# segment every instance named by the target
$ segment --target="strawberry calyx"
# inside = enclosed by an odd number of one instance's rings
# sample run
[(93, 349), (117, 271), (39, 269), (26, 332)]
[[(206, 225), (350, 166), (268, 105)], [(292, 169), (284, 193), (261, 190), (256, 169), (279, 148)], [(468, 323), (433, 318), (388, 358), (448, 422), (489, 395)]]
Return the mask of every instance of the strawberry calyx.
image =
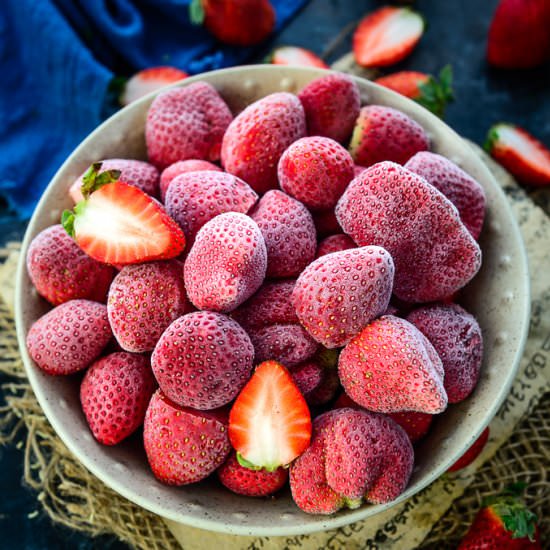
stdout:
[(427, 81), (418, 85), (419, 96), (414, 100), (440, 118), (443, 118), (446, 106), (450, 102), (454, 101), (454, 92), (452, 86), (453, 74), (451, 65), (447, 65), (441, 69), (438, 79), (430, 74)]
[(121, 174), (121, 170), (109, 170), (101, 172), (100, 171), (102, 164), (101, 162), (96, 162), (91, 165), (82, 178), (81, 192), (85, 199), (86, 199), (95, 191), (107, 184), (118, 181)]
[(277, 467), (270, 469), (269, 468), (256, 465), (249, 461), (244, 458), (241, 454), (242, 453), (237, 452), (236, 455), (237, 460), (240, 465), (248, 469), (256, 471), (263, 470), (270, 471), (274, 471), (278, 468)]
[(189, 17), (192, 24), (198, 26), (203, 25), (205, 18), (205, 12), (202, 4), (202, 0), (192, 0), (189, 6)]

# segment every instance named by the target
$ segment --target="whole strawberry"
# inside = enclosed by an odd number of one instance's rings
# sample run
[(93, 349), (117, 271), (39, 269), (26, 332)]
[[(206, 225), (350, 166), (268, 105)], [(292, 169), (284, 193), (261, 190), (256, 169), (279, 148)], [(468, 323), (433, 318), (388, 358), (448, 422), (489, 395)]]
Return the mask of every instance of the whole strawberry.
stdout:
[(205, 170), (214, 171), (223, 171), (220, 167), (208, 161), (197, 159), (187, 159), (189, 160), (178, 161), (172, 164), (163, 170), (160, 176), (160, 182), (159, 184), (161, 200), (164, 204), (167, 191), (170, 184), (175, 177), (185, 173)]
[(354, 164), (350, 154), (337, 142), (329, 138), (317, 136), (302, 138), (293, 143), (283, 154), (279, 161), (278, 168), (278, 176), (281, 189), (313, 210), (325, 210), (333, 207), (347, 186), (354, 176)]
[(241, 465), (238, 460), (236, 453), (232, 452), (226, 461), (218, 468), (217, 473), (219, 479), (224, 486), (235, 493), (247, 496), (256, 497), (267, 496), (277, 492), (285, 485), (288, 479), (288, 469), (280, 467), (273, 471), (267, 471), (264, 469), (252, 469)]
[(220, 411), (203, 411), (182, 407), (171, 401), (158, 389), (152, 396), (145, 415), (143, 436), (145, 449), (151, 469), (158, 480), (169, 485), (184, 485), (197, 482), (207, 477), (223, 464), (231, 450), (228, 436), (226, 416)]
[(112, 337), (107, 315), (107, 307), (103, 304), (87, 300), (78, 299), (66, 302), (49, 311), (33, 323), (27, 335), (26, 342), (29, 354), (35, 363), (43, 370), (49, 374), (58, 375), (68, 375), (82, 370), (89, 366), (100, 354)]
[(327, 209), (329, 210), (317, 211), (312, 212), (312, 214), (318, 238), (322, 238), (337, 233), (341, 233), (342, 229), (336, 217), (334, 209)]
[(163, 262), (151, 262), (123, 267), (112, 282), (109, 292), (107, 305), (110, 324), (116, 339), (124, 350), (137, 353), (151, 351), (164, 331), (170, 323), (191, 309), (184, 286), (182, 264), (174, 260)]
[(341, 233), (339, 234), (331, 235), (322, 240), (318, 245), (316, 254), (316, 258), (335, 252), (351, 249), (357, 247), (353, 240), (347, 235)]
[(355, 163), (367, 167), (382, 161), (391, 161), (404, 165), (416, 152), (428, 150), (430, 146), (427, 134), (419, 124), (404, 113), (393, 108), (379, 105), (370, 105), (362, 108), (356, 122), (349, 148), (351, 154)]
[(123, 352), (111, 354), (98, 360), (87, 370), (80, 387), (80, 399), (86, 419), (95, 438), (101, 443), (108, 445), (115, 445), (127, 437), (143, 424), (145, 413), (151, 397), (156, 387), (156, 382), (152, 373), (148, 356)]
[(233, 117), (227, 105), (212, 85), (205, 82), (198, 82), (185, 87), (172, 89), (159, 93), (150, 106), (147, 116), (145, 131), (147, 150), (150, 161), (159, 168), (163, 169), (177, 161), (189, 159), (200, 159), (214, 161), (219, 160), (222, 138)]
[(313, 136), (324, 136), (341, 143), (346, 143), (351, 134), (360, 110), (360, 96), (359, 89), (355, 81), (349, 75), (337, 73), (315, 79), (303, 88), (298, 95), (305, 112), (308, 135)]
[(57, 305), (73, 299), (88, 299), (96, 301), (104, 301), (111, 282), (115, 274), (114, 268), (99, 262), (87, 255), (66, 232), (61, 225), (57, 224), (49, 227), (40, 232), (31, 242), (28, 249), (26, 261), (28, 274), (38, 293), (52, 304)]
[(199, 309), (209, 309), (214, 311), (229, 312), (236, 308), (256, 292), (263, 283), (267, 267), (267, 252), (264, 238), (258, 226), (251, 218), (240, 213), (229, 212), (217, 216), (205, 224), (200, 230), (184, 264), (184, 280), (190, 301)]
[(267, 251), (267, 277), (295, 277), (314, 259), (316, 248), (316, 233), (314, 224), (311, 214), (301, 202), (278, 190), (271, 190), (264, 195), (250, 213), (250, 217), (256, 222), (264, 238)]
[(278, 186), (277, 173), (277, 164), (285, 149), (298, 139), (306, 135), (306, 127), (304, 110), (299, 100), (295, 95), (284, 92), (278, 92), (269, 95), (249, 105), (232, 121), (223, 137), (221, 156), (222, 163), (226, 171), (243, 179), (259, 194)]

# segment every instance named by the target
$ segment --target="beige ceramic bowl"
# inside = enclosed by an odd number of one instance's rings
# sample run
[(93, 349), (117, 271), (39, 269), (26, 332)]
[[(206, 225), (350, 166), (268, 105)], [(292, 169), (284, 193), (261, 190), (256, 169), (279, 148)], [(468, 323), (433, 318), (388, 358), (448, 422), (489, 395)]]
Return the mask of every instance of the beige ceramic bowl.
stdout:
[[(302, 513), (294, 504), (288, 491), (274, 499), (261, 500), (237, 496), (211, 481), (179, 488), (165, 486), (156, 481), (148, 466), (144, 452), (137, 438), (112, 448), (96, 443), (89, 430), (79, 404), (78, 381), (74, 378), (51, 377), (39, 371), (25, 349), (25, 338), (31, 324), (49, 308), (32, 287), (25, 268), (26, 251), (31, 239), (44, 228), (59, 221), (62, 210), (70, 205), (67, 191), (72, 182), (95, 160), (112, 157), (145, 159), (144, 123), (152, 95), (122, 110), (99, 127), (71, 154), (46, 189), (29, 225), (23, 244), (17, 278), (16, 301), (17, 332), (27, 374), (45, 414), (64, 443), (85, 466), (106, 484), (125, 497), (148, 510), (175, 521), (210, 530), (236, 534), (285, 535), (306, 533), (334, 528), (371, 516), (413, 495), (441, 475), (468, 447), (495, 414), (507, 393), (515, 375), (524, 343), (528, 324), (529, 292), (526, 256), (518, 228), (504, 195), (484, 165), (461, 138), (438, 119), (412, 101), (362, 79), (357, 79), (363, 102), (388, 105), (406, 112), (428, 131), (435, 151), (448, 157), (476, 178), (485, 189), (488, 200), (488, 212), (480, 243), (484, 254), (482, 270), (468, 287), (466, 306), (478, 319), (483, 330), (485, 345), (484, 363), (480, 382), (473, 395), (463, 403), (450, 406), (417, 451), (415, 468), (407, 490), (393, 503), (382, 505), (365, 505), (355, 510), (346, 510), (329, 517)], [(250, 66), (213, 72), (187, 79), (180, 84), (188, 85), (198, 80), (207, 81), (216, 87), (235, 113), (254, 100), (276, 91), (297, 92), (311, 80), (324, 74), (324, 70), (267, 66)]]

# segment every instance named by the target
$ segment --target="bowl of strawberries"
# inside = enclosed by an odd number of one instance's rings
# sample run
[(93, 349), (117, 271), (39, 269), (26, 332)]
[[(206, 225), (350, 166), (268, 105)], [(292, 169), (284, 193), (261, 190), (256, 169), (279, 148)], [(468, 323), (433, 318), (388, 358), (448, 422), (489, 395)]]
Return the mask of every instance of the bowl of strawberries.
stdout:
[(362, 79), (319, 69), (251, 65), (199, 75), (129, 105), (96, 129), (67, 159), (42, 196), (26, 232), (17, 276), (16, 313), (18, 337), (27, 374), (44, 412), (64, 443), (91, 472), (126, 498), (168, 519), (210, 530), (237, 534), (288, 535), (334, 528), (374, 515), (415, 494), (445, 472), (483, 431), (504, 400), (517, 370), (528, 327), (529, 291), (525, 252), (519, 230), (503, 193), (475, 151), (440, 120), (409, 99)]

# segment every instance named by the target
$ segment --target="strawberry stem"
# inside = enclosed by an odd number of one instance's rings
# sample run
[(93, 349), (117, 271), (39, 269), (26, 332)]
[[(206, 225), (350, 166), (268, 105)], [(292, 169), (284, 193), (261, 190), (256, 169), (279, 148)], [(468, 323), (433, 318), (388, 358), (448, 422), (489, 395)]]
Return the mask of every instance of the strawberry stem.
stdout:
[(438, 79), (430, 75), (428, 81), (419, 85), (420, 96), (415, 100), (420, 104), (441, 118), (443, 118), (446, 106), (450, 102), (454, 101), (454, 92), (452, 88), (453, 74), (451, 65), (447, 65), (441, 69)]
[(85, 199), (86, 199), (95, 191), (104, 185), (118, 181), (121, 173), (120, 170), (108, 170), (100, 173), (102, 162), (97, 162), (92, 164), (83, 177), (83, 182), (81, 186), (81, 192)]

